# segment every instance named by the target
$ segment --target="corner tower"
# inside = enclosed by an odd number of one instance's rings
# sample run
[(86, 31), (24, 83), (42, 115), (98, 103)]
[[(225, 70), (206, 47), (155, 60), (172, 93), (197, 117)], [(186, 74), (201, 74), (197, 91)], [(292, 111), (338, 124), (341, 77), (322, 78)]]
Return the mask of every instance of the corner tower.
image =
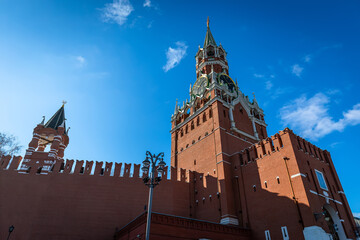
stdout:
[[(33, 137), (30, 142), (20, 169), (19, 172), (28, 172), (32, 169), (36, 169), (37, 173), (42, 174), (47, 174), (54, 165), (56, 161), (63, 158), (65, 149), (69, 143), (68, 130), (66, 130), (66, 121), (64, 107), (65, 102), (58, 111), (50, 118), (45, 125), (45, 118), (44, 116), (42, 122), (35, 127), (33, 133)], [(50, 145), (50, 149), (47, 152), (46, 147)]]
[(220, 193), (222, 205), (220, 215), (213, 219), (225, 224), (239, 224), (238, 215), (235, 211), (232, 184), (232, 160), (239, 156), (240, 151), (263, 139), (267, 138), (266, 125), (263, 111), (259, 106), (255, 98), (251, 101), (240, 90), (237, 83), (230, 77), (228, 63), (226, 58), (227, 54), (221, 44), (217, 45), (211, 32), (208, 19), (204, 45), (198, 49), (196, 56), (196, 74), (197, 78), (193, 86), (190, 85), (189, 93), (190, 97), (180, 107), (176, 101), (174, 113), (171, 118), (172, 126), (171, 132), (172, 136), (171, 161), (171, 166), (199, 172), (217, 178), (219, 186), (215, 193)]

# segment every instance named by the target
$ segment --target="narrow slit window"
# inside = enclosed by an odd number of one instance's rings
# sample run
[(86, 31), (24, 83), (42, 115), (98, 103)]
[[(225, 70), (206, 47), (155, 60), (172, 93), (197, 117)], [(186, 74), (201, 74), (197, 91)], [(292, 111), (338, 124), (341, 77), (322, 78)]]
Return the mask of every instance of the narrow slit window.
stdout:
[(268, 231), (267, 229), (265, 232), (265, 239), (267, 240), (271, 240), (270, 233), (269, 229)]
[(289, 240), (289, 238), (287, 228), (288, 227), (284, 226), (282, 227), (281, 228), (282, 233), (283, 237), (283, 240)]

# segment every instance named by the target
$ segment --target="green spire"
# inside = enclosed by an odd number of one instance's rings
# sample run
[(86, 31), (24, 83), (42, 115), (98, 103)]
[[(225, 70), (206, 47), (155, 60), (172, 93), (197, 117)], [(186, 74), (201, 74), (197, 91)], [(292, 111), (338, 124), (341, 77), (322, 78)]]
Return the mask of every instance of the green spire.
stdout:
[(216, 43), (213, 36), (212, 35), (211, 30), (210, 32), (209, 22), (209, 18), (208, 16), (207, 23), (207, 30), (205, 39), (204, 43), (204, 47), (205, 47), (211, 44), (216, 46)]
[(52, 128), (56, 130), (60, 126), (66, 128), (65, 126), (65, 122), (64, 103), (60, 109), (56, 112), (44, 126), (46, 128)]

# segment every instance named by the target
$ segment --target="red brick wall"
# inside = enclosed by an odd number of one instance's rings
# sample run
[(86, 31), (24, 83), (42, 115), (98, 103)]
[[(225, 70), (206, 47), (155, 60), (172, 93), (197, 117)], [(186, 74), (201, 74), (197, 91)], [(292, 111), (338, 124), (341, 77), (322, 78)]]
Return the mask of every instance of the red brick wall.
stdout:
[[(128, 177), (126, 172), (123, 177), (119, 177), (118, 173), (114, 176), (100, 176), (95, 169), (95, 175), (79, 174), (77, 170), (73, 174), (65, 173), (59, 173), (55, 170), (48, 175), (36, 174), (34, 170), (28, 174), (20, 174), (12, 168), (5, 170), (1, 168), (0, 173), (0, 238), (5, 240), (9, 225), (14, 225), (15, 229), (11, 236), (11, 239), (86, 239), (111, 239), (116, 227), (120, 228), (143, 212), (148, 199), (148, 189), (139, 177)], [(154, 196), (153, 211), (189, 217), (190, 211), (189, 185), (184, 178), (179, 181), (175, 180), (164, 180), (154, 189)], [(177, 172), (173, 171), (173, 179)], [(101, 167), (102, 163), (96, 165)], [(137, 174), (139, 169), (137, 164)], [(127, 164), (126, 168), (131, 167)]]

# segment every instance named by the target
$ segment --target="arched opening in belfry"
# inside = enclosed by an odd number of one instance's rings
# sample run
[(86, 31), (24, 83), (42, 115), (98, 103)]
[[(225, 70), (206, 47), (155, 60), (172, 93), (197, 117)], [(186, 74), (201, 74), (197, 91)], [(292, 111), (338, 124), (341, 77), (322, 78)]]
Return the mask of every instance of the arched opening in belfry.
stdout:
[(214, 57), (215, 53), (214, 47), (210, 46), (207, 48), (207, 56), (210, 57)]

